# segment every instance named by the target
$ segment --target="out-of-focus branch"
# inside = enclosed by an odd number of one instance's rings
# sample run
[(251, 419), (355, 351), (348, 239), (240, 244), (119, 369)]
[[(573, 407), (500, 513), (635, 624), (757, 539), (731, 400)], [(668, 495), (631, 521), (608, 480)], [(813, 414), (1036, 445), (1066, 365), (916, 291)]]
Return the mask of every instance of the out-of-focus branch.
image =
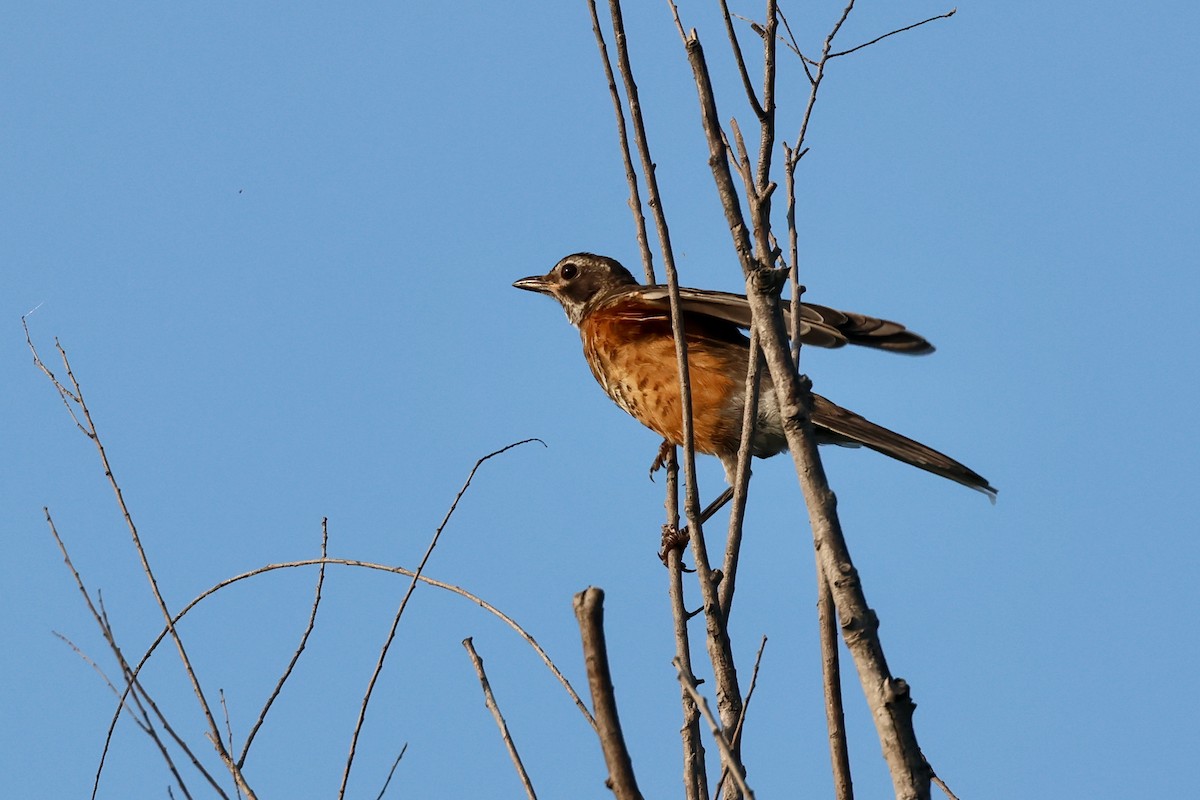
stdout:
[(585, 662), (600, 742), (609, 773), (608, 785), (618, 800), (641, 800), (642, 796), (636, 782), (630, 756), (622, 733), (609, 666), (603, 624), (603, 592), (600, 588), (590, 587), (574, 596), (574, 608), (581, 634)]

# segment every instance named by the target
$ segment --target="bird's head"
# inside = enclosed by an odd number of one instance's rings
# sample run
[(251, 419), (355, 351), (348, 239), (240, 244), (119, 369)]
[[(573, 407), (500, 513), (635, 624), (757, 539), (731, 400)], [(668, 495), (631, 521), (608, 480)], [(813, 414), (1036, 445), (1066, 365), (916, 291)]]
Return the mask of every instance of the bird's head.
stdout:
[(577, 327), (586, 312), (616, 291), (639, 283), (632, 274), (615, 259), (589, 253), (576, 253), (563, 258), (546, 275), (525, 277), (513, 283), (514, 287), (548, 295), (559, 301), (571, 323)]

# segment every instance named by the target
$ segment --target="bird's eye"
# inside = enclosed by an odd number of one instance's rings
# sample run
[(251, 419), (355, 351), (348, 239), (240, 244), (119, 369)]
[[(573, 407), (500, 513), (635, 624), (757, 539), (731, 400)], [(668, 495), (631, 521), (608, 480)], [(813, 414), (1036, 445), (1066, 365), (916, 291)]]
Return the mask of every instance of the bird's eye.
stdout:
[(562, 266), (560, 272), (563, 279), (568, 280), (574, 279), (579, 273), (579, 269), (577, 265), (573, 263), (567, 263)]

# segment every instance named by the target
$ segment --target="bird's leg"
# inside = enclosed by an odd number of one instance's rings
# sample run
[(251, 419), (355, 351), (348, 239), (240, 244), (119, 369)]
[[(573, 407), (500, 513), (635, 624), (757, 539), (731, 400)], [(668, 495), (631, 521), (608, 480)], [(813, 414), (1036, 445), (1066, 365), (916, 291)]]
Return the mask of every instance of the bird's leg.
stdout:
[(674, 445), (668, 439), (663, 439), (660, 445), (656, 456), (649, 469), (649, 476), (652, 481), (654, 480), (654, 474), (665, 466)]

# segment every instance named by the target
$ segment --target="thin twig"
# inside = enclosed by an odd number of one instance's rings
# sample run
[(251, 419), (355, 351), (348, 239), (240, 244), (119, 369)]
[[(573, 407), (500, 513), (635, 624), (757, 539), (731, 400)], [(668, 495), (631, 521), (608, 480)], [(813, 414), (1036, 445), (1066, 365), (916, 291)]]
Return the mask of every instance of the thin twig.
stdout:
[[(96, 672), (116, 697), (125, 704), (125, 707), (135, 724), (146, 734), (153, 735), (148, 717), (139, 717), (137, 709), (131, 707), (130, 700), (122, 695), (120, 690), (115, 685), (96, 661), (89, 656), (77, 645), (63, 634), (57, 631), (51, 631), (53, 635), (65, 644), (81, 659)], [(144, 710), (140, 713), (145, 714)]]
[[(747, 99), (756, 116), (761, 120), (765, 113), (763, 107), (758, 98), (751, 83), (742, 50), (732, 23), (731, 16), (726, 0), (719, 0), (726, 30)], [(755, 30), (760, 33), (760, 28)]]
[(499, 729), (510, 758), (519, 775), (527, 797), (531, 800), (536, 800), (536, 793), (526, 770), (516, 748), (505, 720), (497, 704), (484, 668), (483, 661), (474, 648), (472, 637), (467, 637), (461, 642), (467, 651), (480, 681), (485, 698), (485, 704), (492, 714)]
[(402, 747), (400, 752), (390, 768), (386, 779), (380, 791), (375, 800), (382, 800), (391, 780), (407, 749), (408, 743), (406, 742)]
[(931, 777), (932, 782), (942, 789), (949, 799), (950, 800), (960, 800), (949, 788), (940, 777), (938, 777), (935, 772)]
[[(751, 676), (750, 685), (743, 703), (743, 711), (738, 720), (731, 739), (732, 744), (737, 745), (740, 741), (748, 711), (749, 705), (755, 689), (762, 658), (768, 638), (764, 635), (760, 643)], [(723, 768), (721, 778), (718, 784), (717, 800), (720, 800), (721, 792), (725, 785), (725, 781), (728, 771)]]
[(762, 362), (757, 331), (752, 329), (749, 344), (749, 366), (746, 378), (741, 438), (739, 446), (725, 557), (723, 563), (723, 577), (718, 591), (724, 616), (728, 619), (736, 586), (745, 515), (747, 505), (754, 426), (757, 418), (761, 381)]
[[(306, 626), (297, 647), (251, 728), (237, 762), (240, 769), (243, 765), (255, 738), (273, 704), (281, 692), (284, 685), (292, 673), (301, 655), (305, 650), (307, 641), (315, 626), (315, 621), (321, 600), (323, 584), (325, 576), (325, 564), (322, 563), (318, 572), (314, 599)], [(321, 554), (322, 560), (328, 555), (328, 518), (324, 517), (321, 523)]]
[[(176, 781), (185, 797), (190, 798), (191, 794), (181, 776), (169, 751), (156, 730), (147, 710), (141, 702), (140, 695), (146, 693), (140, 683), (130, 697), (126, 699), (100, 666), (67, 637), (55, 630), (54, 635), (68, 646), (79, 657), (95, 671), (114, 694), (124, 702), (132, 720), (153, 742), (166, 762), (168, 770)], [(106, 632), (106, 638), (112, 634)]]
[(653, 265), (653, 258), (649, 245), (645, 217), (642, 210), (638, 180), (629, 145), (628, 130), (621, 100), (598, 15), (596, 0), (587, 0), (594, 32), (617, 121), (618, 138), (627, 182), (630, 189), (629, 207), (634, 217), (636, 234), (647, 284), (656, 283)]
[(828, 54), (829, 59), (845, 56), (877, 43), (891, 36), (908, 31), (921, 26), (938, 20), (951, 18), (958, 10), (955, 8), (947, 12), (895, 30), (877, 37), (869, 41), (844, 51)]
[(439, 540), (442, 533), (456, 509), (459, 502), (469, 487), (474, 476), (483, 463), (511, 449), (533, 441), (546, 444), (539, 439), (531, 438), (512, 443), (490, 453), (477, 460), (435, 532), (413, 576), (394, 616), (380, 653), (366, 688), (352, 736), (348, 754), (338, 794), (338, 799), (344, 798), (358, 742), (365, 720), (366, 713), (377, 681), (382, 671), (387, 656), (408, 603), (419, 581), (420, 576)]
[[(230, 753), (235, 749), (233, 735), (229, 711), (225, 694), (222, 687), (219, 691), (219, 699), (223, 714), (227, 735), (227, 746)], [(236, 796), (240, 799), (242, 796), (240, 789), (235, 785)]]

